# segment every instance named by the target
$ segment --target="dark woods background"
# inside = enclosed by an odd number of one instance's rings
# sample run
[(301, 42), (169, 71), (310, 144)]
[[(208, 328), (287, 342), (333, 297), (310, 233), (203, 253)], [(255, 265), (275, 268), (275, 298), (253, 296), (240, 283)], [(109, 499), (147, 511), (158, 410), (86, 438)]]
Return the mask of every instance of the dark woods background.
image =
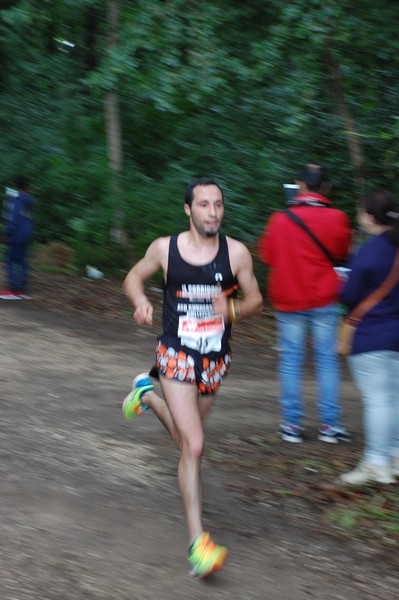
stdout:
[(0, 115), (1, 181), (5, 187), (14, 173), (22, 172), (32, 179), (32, 192), (38, 197), (36, 246), (54, 243), (71, 250), (68, 266), (81, 267), (88, 263), (110, 271), (126, 269), (155, 236), (172, 233), (187, 225), (182, 208), (184, 187), (191, 178), (203, 175), (215, 177), (225, 190), (226, 212), (225, 231), (253, 247), (270, 212), (284, 205), (281, 183), (291, 182), (302, 162), (320, 161), (328, 167), (334, 186), (331, 196), (353, 219), (357, 195), (373, 185), (383, 185), (398, 193), (399, 129), (398, 113), (399, 77), (398, 5), (396, 1), (342, 0), (268, 0), (137, 0), (133, 2), (118, 0), (1, 0), (0, 5)]

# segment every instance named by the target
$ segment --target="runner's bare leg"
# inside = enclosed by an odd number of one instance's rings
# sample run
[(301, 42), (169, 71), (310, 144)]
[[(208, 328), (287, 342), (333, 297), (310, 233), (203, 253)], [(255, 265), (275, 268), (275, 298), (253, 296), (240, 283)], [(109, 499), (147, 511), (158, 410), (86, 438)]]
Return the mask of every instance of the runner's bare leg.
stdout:
[[(203, 531), (202, 520), (202, 492), (200, 472), (200, 468), (204, 445), (204, 434), (201, 414), (205, 417), (208, 413), (213, 400), (213, 396), (206, 396), (198, 399), (197, 386), (161, 377), (160, 382), (165, 399), (180, 439), (180, 457), (178, 469), (178, 481), (187, 521), (189, 537), (189, 546), (193, 543)], [(201, 413), (199, 406), (201, 402)]]
[[(145, 393), (143, 397), (143, 403), (150, 407), (159, 419), (167, 430), (170, 436), (178, 448), (180, 448), (180, 438), (166, 401), (155, 392), (152, 390)], [(209, 412), (213, 402), (214, 396), (212, 395), (208, 395), (206, 396), (198, 397), (198, 405), (201, 421), (204, 422)]]
[(164, 399), (157, 394), (152, 389), (143, 395), (142, 402), (151, 408), (156, 415), (165, 427), (177, 447), (180, 448), (180, 437), (168, 407)]

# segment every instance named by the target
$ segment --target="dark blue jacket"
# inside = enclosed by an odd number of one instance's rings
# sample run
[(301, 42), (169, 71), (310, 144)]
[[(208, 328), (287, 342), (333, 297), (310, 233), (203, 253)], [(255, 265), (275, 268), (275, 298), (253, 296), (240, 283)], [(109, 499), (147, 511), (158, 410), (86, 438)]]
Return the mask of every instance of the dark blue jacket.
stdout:
[(12, 245), (23, 245), (29, 242), (33, 234), (33, 222), (32, 218), (33, 206), (35, 202), (35, 198), (31, 195), (25, 192), (19, 192), (16, 197), (11, 196), (7, 196), (4, 204), (3, 215), (5, 222), (5, 243)]
[[(369, 239), (353, 258), (350, 266), (352, 270), (349, 277), (342, 290), (340, 300), (350, 311), (380, 285), (387, 277), (393, 265), (396, 249), (387, 239), (385, 233)], [(352, 354), (364, 353), (373, 351), (384, 350), (399, 351), (399, 283), (393, 290), (372, 309), (365, 316), (360, 322), (355, 333)]]

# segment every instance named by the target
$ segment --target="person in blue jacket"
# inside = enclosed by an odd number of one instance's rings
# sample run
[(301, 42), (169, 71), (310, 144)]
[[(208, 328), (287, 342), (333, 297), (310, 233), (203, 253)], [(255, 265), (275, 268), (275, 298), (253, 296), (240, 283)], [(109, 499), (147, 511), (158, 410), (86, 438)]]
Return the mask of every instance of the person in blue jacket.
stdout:
[[(364, 484), (371, 482), (386, 484), (395, 483), (395, 477), (399, 476), (399, 282), (395, 287), (375, 306), (362, 318), (355, 331), (352, 352), (348, 360), (356, 384), (361, 394), (363, 403), (364, 434), (365, 446), (362, 460), (353, 470), (341, 475), (341, 480), (349, 484)], [(341, 292), (341, 302), (351, 311), (385, 281), (392, 269), (399, 247), (399, 214), (396, 207), (396, 199), (392, 193), (383, 189), (374, 189), (363, 196), (358, 207), (358, 223), (371, 236), (352, 259), (350, 275)]]
[(22, 175), (18, 175), (14, 179), (12, 188), (7, 188), (3, 210), (5, 247), (5, 259), (8, 288), (0, 292), (0, 299), (28, 299), (28, 282), (29, 270), (27, 253), (29, 243), (32, 238), (34, 229), (32, 216), (35, 199), (28, 191), (29, 183), (28, 179)]

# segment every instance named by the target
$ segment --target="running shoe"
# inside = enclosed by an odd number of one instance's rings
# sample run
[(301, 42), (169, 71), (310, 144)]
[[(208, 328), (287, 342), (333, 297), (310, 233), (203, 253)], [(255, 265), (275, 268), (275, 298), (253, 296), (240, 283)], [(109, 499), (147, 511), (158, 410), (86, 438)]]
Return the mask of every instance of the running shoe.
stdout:
[(126, 397), (123, 402), (122, 409), (125, 419), (130, 420), (136, 416), (151, 408), (142, 402), (142, 398), (145, 393), (152, 390), (154, 387), (148, 373), (140, 373), (133, 381), (132, 391)]
[(32, 299), (32, 296), (28, 294), (24, 291), (16, 291), (15, 293), (19, 298), (20, 299), (24, 300), (28, 300)]
[(10, 290), (1, 290), (0, 293), (0, 299), (9, 300), (20, 300), (21, 298), (19, 294)]
[(304, 429), (300, 426), (292, 425), (288, 424), (280, 424), (280, 435), (282, 440), (293, 443), (300, 443), (304, 440), (302, 436)]
[(340, 426), (335, 426), (321, 425), (318, 434), (318, 440), (328, 443), (349, 442), (351, 439), (350, 433), (344, 428)]
[(203, 578), (221, 569), (227, 557), (228, 553), (226, 547), (214, 543), (210, 537), (209, 532), (203, 532), (196, 540), (191, 547), (189, 552), (188, 559), (190, 566), (190, 574), (200, 578)]

